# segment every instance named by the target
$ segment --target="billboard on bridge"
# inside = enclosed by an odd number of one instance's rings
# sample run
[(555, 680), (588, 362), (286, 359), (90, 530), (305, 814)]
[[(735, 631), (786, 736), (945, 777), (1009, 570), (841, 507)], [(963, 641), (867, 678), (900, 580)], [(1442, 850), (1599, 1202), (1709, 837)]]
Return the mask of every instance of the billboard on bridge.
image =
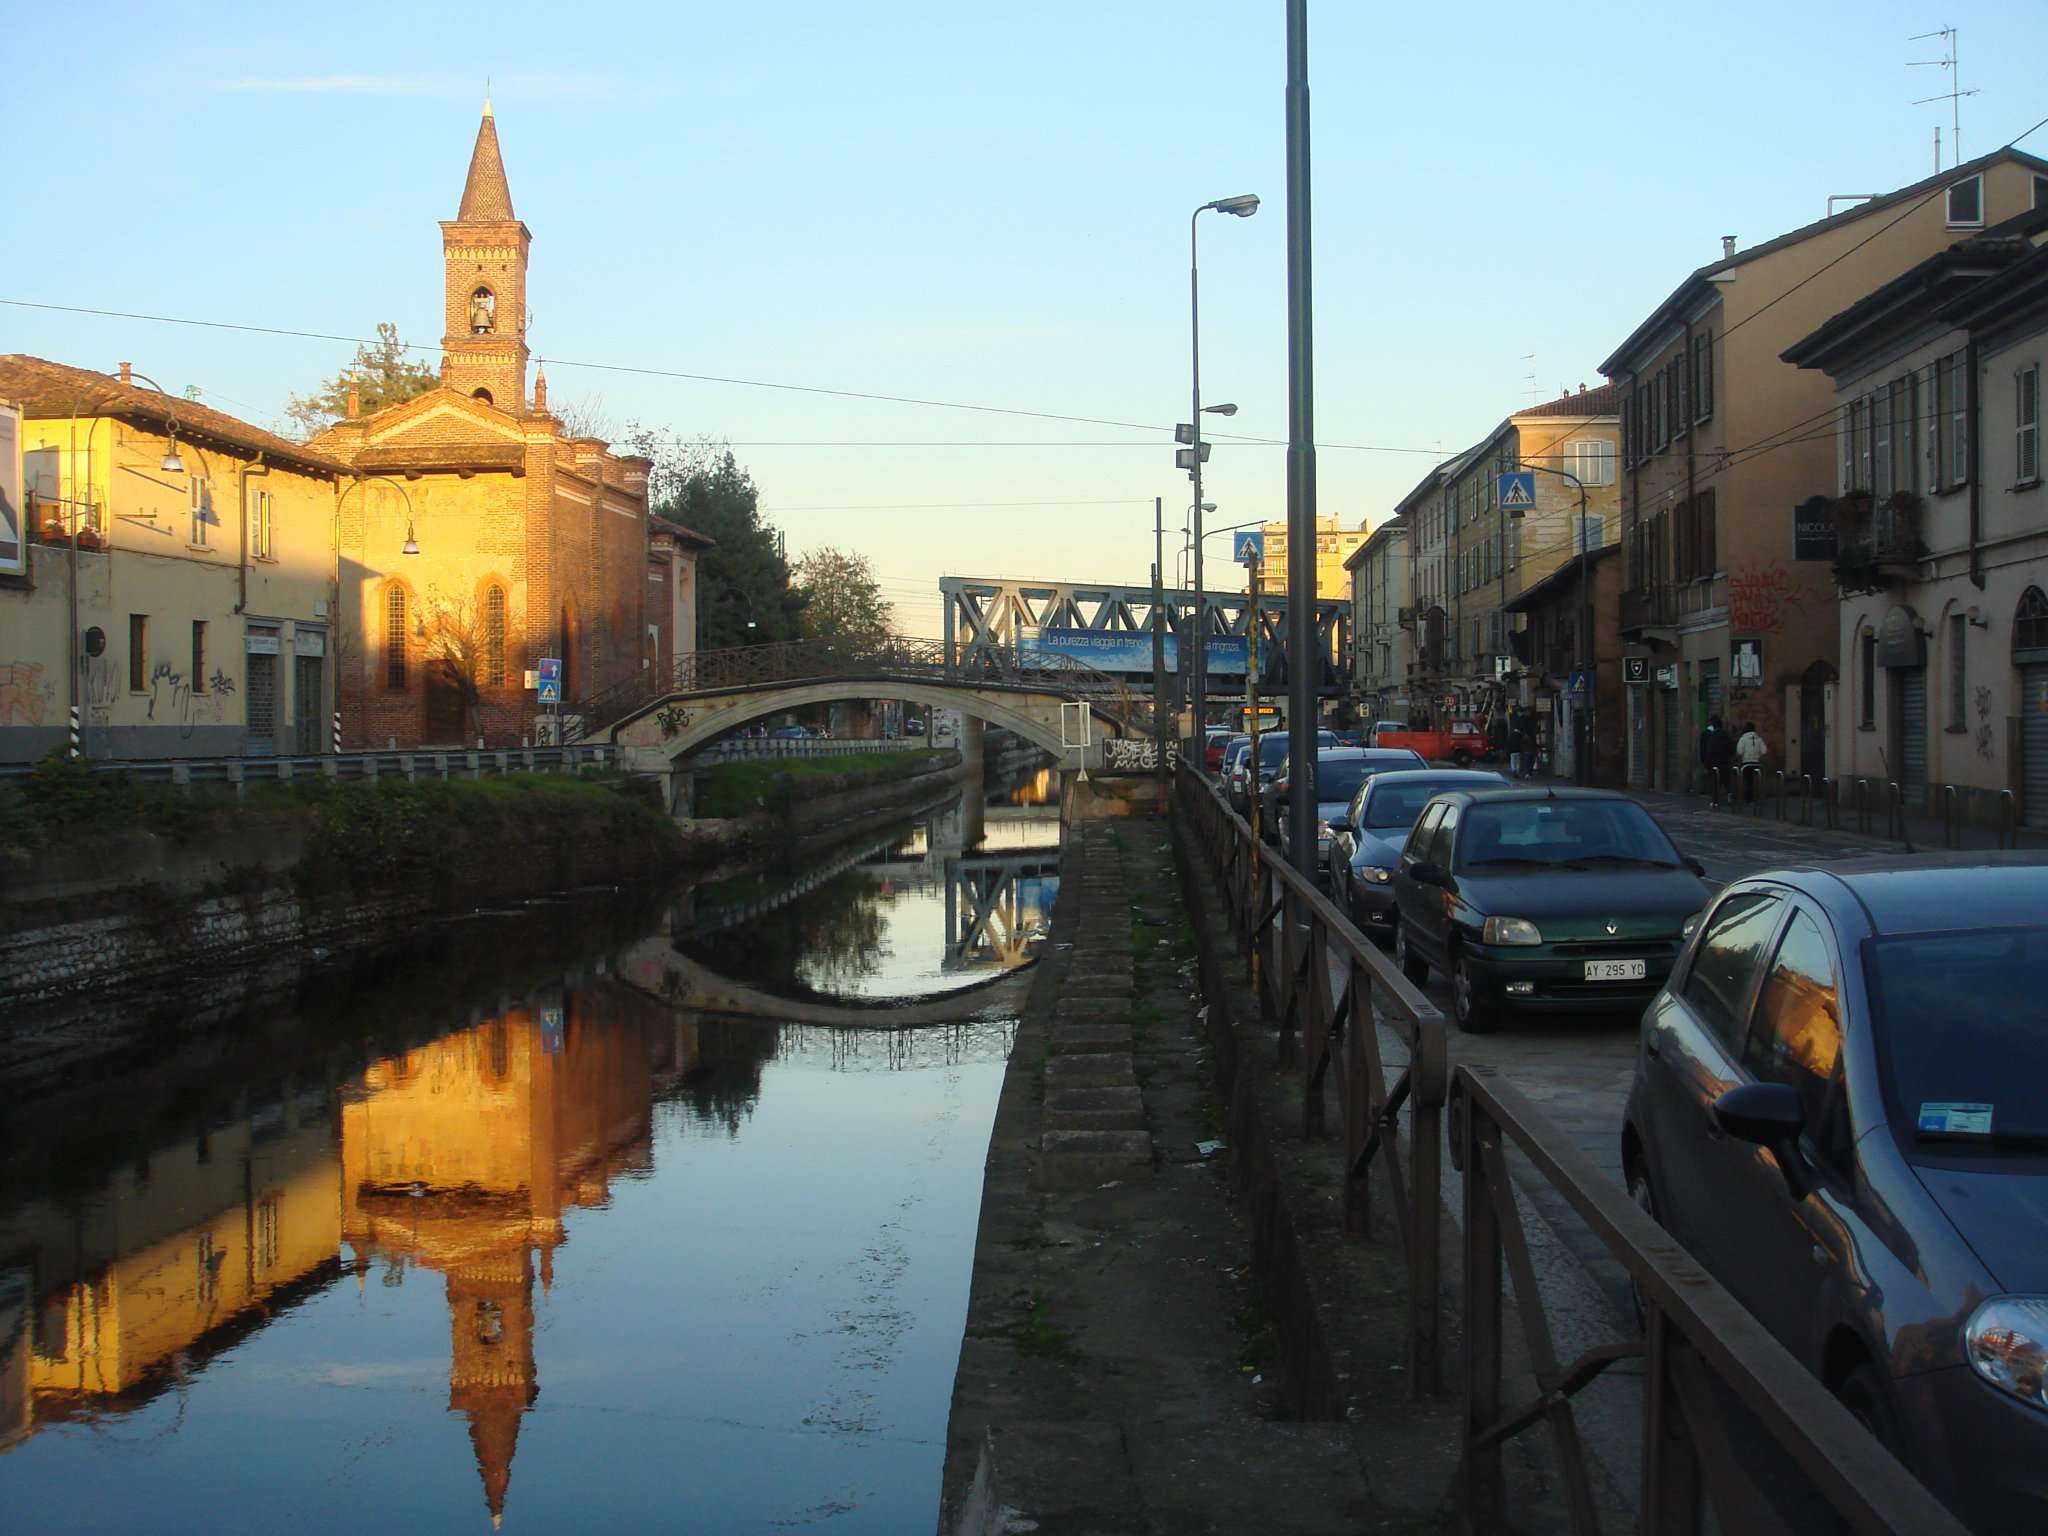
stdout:
[[(1152, 668), (1152, 636), (1149, 631), (1115, 631), (1060, 627), (1045, 627), (1025, 633), (1022, 644), (1024, 651), (1055, 655), (1078, 661), (1105, 672), (1149, 674)], [(1209, 637), (1207, 663), (1209, 674), (1242, 676), (1246, 672), (1247, 642), (1243, 637)], [(1165, 668), (1169, 673), (1178, 671), (1178, 639), (1170, 633), (1165, 636)]]

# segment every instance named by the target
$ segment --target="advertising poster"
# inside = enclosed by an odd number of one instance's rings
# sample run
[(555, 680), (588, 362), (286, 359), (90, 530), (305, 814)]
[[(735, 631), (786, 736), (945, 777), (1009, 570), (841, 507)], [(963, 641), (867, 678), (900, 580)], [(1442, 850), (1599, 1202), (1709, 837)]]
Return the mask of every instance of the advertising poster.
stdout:
[[(1151, 632), (1112, 631), (1048, 626), (1024, 635), (1024, 652), (1064, 657), (1107, 672), (1149, 675), (1153, 665)], [(1208, 673), (1242, 677), (1246, 669), (1247, 643), (1243, 637), (1211, 637), (1208, 646)], [(1165, 670), (1176, 674), (1179, 664), (1177, 637), (1168, 633), (1164, 644)]]

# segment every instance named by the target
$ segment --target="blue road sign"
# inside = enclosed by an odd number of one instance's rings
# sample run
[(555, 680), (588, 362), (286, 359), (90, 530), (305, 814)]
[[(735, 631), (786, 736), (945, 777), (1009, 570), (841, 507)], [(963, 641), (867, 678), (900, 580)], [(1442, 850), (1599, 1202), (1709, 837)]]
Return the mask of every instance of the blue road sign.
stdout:
[(1535, 473), (1532, 469), (1501, 473), (1498, 477), (1498, 499), (1500, 507), (1511, 516), (1517, 516), (1534, 510), (1536, 505), (1535, 488)]
[(1235, 536), (1233, 546), (1233, 560), (1242, 563), (1256, 562), (1262, 564), (1264, 556), (1264, 536), (1262, 531), (1239, 531)]
[(561, 1054), (565, 1042), (562, 1010), (557, 1008), (542, 1009), (540, 1025), (541, 1040), (544, 1054), (549, 1055)]
[(538, 667), (539, 675), (538, 691), (540, 703), (559, 703), (561, 699), (561, 661), (556, 658), (540, 658)]

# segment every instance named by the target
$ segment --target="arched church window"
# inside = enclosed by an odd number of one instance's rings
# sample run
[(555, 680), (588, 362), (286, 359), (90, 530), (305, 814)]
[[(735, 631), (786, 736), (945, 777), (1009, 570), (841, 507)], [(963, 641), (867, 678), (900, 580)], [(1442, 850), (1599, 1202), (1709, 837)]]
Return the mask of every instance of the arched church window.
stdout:
[(2048, 650), (2048, 597), (2039, 586), (2030, 586), (2023, 594), (2016, 609), (2013, 632), (2013, 645), (2015, 652), (2040, 649)]
[(479, 387), (472, 391), (472, 398), (488, 405), (495, 403), (490, 391), (486, 388)]
[(506, 595), (502, 587), (494, 585), (487, 589), (485, 600), (485, 680), (489, 685), (498, 686), (505, 682)]
[(471, 294), (469, 308), (469, 318), (472, 334), (489, 334), (495, 331), (495, 296), (487, 286), (479, 285)]
[(394, 585), (387, 592), (386, 610), (386, 659), (387, 687), (402, 691), (407, 686), (406, 656), (406, 593), (402, 587)]

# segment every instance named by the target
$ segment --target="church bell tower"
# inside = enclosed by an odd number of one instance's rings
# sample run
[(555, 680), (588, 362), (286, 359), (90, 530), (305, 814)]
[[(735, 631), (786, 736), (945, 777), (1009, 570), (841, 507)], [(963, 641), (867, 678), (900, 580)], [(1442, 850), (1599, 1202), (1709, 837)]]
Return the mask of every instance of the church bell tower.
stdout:
[(443, 384), (516, 414), (524, 411), (526, 372), (526, 275), (531, 234), (514, 213), (499, 146), (491, 103), (486, 99), (457, 217), (441, 223), (444, 244), (445, 326), (442, 377)]

